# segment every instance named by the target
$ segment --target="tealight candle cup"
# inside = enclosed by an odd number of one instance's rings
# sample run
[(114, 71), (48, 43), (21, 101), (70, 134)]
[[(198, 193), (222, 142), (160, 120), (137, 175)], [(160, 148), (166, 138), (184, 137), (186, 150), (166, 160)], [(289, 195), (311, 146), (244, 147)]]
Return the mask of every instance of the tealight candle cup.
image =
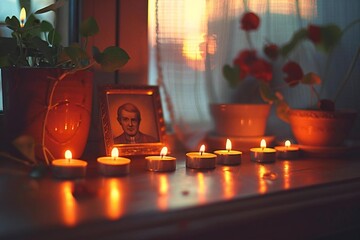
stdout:
[(131, 160), (127, 158), (121, 157), (99, 157), (97, 159), (99, 171), (103, 176), (120, 176), (129, 174), (130, 170), (130, 166)]
[(226, 165), (238, 165), (241, 163), (242, 157), (242, 152), (234, 150), (217, 150), (213, 152), (217, 155), (216, 160), (217, 164)]
[(276, 155), (278, 159), (285, 159), (289, 160), (294, 159), (298, 159), (299, 157), (299, 148), (294, 146), (286, 147), (288, 146), (277, 146), (275, 147), (276, 153)]
[(145, 156), (146, 164), (146, 168), (148, 171), (161, 172), (168, 172), (175, 171), (176, 169), (176, 158), (169, 156), (147, 156), (146, 158)]
[(263, 148), (259, 147), (261, 148), (251, 148), (250, 151), (250, 157), (251, 161), (257, 162), (260, 163), (270, 163), (275, 162), (276, 156), (276, 150), (272, 148)]
[(81, 178), (85, 177), (86, 173), (87, 162), (82, 160), (74, 159), (57, 159), (52, 161), (52, 170), (53, 176), (57, 178), (70, 179), (77, 178)]
[(186, 166), (187, 168), (198, 169), (214, 169), (216, 166), (216, 156), (215, 154), (203, 152), (202, 154), (198, 152), (190, 152), (186, 154)]

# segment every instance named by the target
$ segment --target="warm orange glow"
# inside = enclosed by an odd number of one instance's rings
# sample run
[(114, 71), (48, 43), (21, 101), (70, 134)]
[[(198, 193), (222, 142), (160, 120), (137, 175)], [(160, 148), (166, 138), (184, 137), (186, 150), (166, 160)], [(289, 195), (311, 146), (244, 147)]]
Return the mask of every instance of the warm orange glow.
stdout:
[(228, 199), (230, 199), (235, 195), (234, 190), (234, 184), (232, 175), (229, 167), (224, 167), (224, 186), (223, 186), (225, 198)]
[(266, 142), (265, 139), (262, 139), (260, 143), (260, 147), (263, 149), (266, 148), (267, 144), (266, 146)]
[(73, 226), (75, 225), (77, 220), (76, 217), (77, 216), (76, 211), (76, 201), (73, 196), (72, 193), (72, 189), (73, 185), (72, 182), (64, 182), (62, 186), (61, 185), (62, 191), (62, 199), (61, 204), (62, 202), (62, 213), (64, 224), (68, 226)]
[(261, 165), (260, 164), (258, 171), (259, 183), (259, 187), (258, 191), (262, 194), (267, 192), (267, 187), (266, 182), (263, 177), (266, 172), (266, 170), (265, 166)]
[(206, 200), (205, 194), (206, 190), (205, 182), (204, 178), (204, 174), (200, 172), (198, 174), (197, 172), (198, 185), (199, 201), (200, 203), (204, 203)]
[(290, 169), (290, 165), (289, 161), (283, 161), (284, 175), (284, 187), (285, 189), (289, 189), (290, 187), (290, 174), (289, 176)]
[(114, 147), (111, 152), (111, 157), (115, 158), (114, 159), (118, 157), (119, 156), (119, 152), (118, 148)]
[(20, 26), (23, 27), (24, 27), (26, 18), (26, 11), (24, 7), (22, 9), (21, 7), (20, 16)]
[(160, 175), (159, 184), (159, 190), (158, 190), (160, 195), (158, 198), (158, 207), (163, 210), (166, 210), (168, 207), (168, 194), (169, 186), (168, 179), (167, 175)]
[(227, 138), (226, 145), (226, 150), (231, 151), (232, 147), (232, 144), (230, 140), (228, 139)]
[(285, 143), (285, 147), (287, 147), (287, 148), (291, 146), (291, 142), (288, 140), (286, 140)]
[(168, 149), (167, 147), (163, 147), (161, 150), (160, 155), (162, 157), (166, 156), (167, 155)]
[(114, 178), (109, 180), (107, 183), (108, 187), (108, 196), (107, 200), (106, 209), (107, 217), (111, 219), (117, 219), (123, 214), (122, 199), (121, 191), (120, 186), (119, 187), (120, 181)]
[(72, 152), (70, 150), (66, 150), (65, 153), (65, 159), (69, 159), (68, 160), (72, 159)]

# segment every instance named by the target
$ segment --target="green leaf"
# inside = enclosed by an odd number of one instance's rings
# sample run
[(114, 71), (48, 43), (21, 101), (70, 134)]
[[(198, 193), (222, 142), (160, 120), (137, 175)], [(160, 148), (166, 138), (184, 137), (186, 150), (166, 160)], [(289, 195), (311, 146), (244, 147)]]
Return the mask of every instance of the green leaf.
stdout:
[(49, 22), (44, 20), (44, 22), (43, 20), (40, 24), (40, 30), (43, 32), (49, 32), (54, 29), (52, 24)]
[(340, 40), (342, 35), (342, 31), (341, 30), (337, 25), (333, 24), (329, 24), (321, 28), (321, 42), (315, 46), (318, 48), (318, 49), (327, 53), (328, 53), (338, 44)]
[(281, 47), (280, 51), (282, 55), (286, 57), (299, 43), (307, 37), (307, 30), (303, 28), (294, 33), (290, 41), (283, 46)]
[(48, 36), (48, 40), (50, 44), (56, 46), (60, 45), (61, 41), (61, 36), (55, 29), (51, 29), (53, 30), (49, 31)]
[(83, 22), (80, 27), (80, 32), (81, 36), (86, 37), (88, 37), (93, 36), (99, 32), (99, 28), (97, 23), (95, 19), (92, 17), (90, 17)]
[(312, 72), (305, 74), (304, 76), (300, 81), (301, 83), (309, 85), (317, 84), (321, 84), (321, 78), (316, 74)]
[(236, 87), (239, 82), (240, 78), (240, 71), (238, 67), (231, 67), (230, 65), (226, 64), (225, 66), (224, 64), (222, 71), (225, 78), (228, 82), (231, 88), (232, 87)]
[[(72, 45), (64, 48), (64, 52), (71, 60), (74, 65), (79, 66), (83, 67), (89, 64), (89, 58), (85, 50), (81, 48), (78, 44), (74, 44)], [(64, 59), (64, 56), (63, 57)]]
[(260, 82), (259, 83), (259, 88), (260, 94), (262, 98), (265, 102), (272, 103), (278, 100), (278, 98), (274, 92), (272, 90), (268, 84), (262, 81)]
[(47, 6), (43, 8), (36, 11), (35, 14), (40, 14), (45, 13), (50, 11), (54, 11), (55, 12), (58, 8), (62, 7), (65, 3), (65, 1), (63, 0), (59, 0), (57, 1), (53, 4)]
[(121, 48), (114, 46), (112, 46), (107, 48), (102, 52), (100, 52), (98, 48), (94, 47), (93, 48), (93, 52), (95, 61), (99, 64), (101, 65), (102, 70), (109, 72), (114, 71), (119, 69), (127, 63), (130, 58), (126, 51)]
[(53, 48), (49, 46), (47, 42), (38, 37), (34, 37), (32, 40), (32, 44), (35, 49), (39, 51), (40, 55), (43, 55), (48, 62), (53, 65), (54, 64), (55, 64), (56, 59), (54, 59), (54, 50)]
[(20, 22), (17, 17), (13, 16), (10, 18), (11, 17), (6, 17), (5, 22), (8, 28), (9, 28), (14, 31), (17, 31), (20, 27)]

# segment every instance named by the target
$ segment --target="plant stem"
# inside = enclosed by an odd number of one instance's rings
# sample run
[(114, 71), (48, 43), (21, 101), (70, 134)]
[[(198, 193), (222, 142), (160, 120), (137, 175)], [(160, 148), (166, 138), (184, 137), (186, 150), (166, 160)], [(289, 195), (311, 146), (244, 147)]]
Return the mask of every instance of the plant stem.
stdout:
[[(59, 76), (61, 77), (56, 78), (54, 83), (52, 87), (50, 92), (49, 99), (46, 109), (45, 115), (44, 118), (44, 122), (42, 128), (42, 144), (41, 142), (43, 155), (44, 156), (46, 164), (49, 165), (50, 165), (50, 163), (48, 157), (48, 152), (51, 156), (51, 154), (47, 148), (46, 149), (45, 140), (46, 126), (47, 124), (48, 116), (50, 112), (50, 111), (53, 107), (53, 99), (55, 90), (59, 82), (65, 78), (71, 72), (64, 72), (64, 73)], [(49, 78), (52, 79), (54, 78)]]
[(334, 101), (335, 103), (337, 99), (345, 86), (347, 82), (350, 78), (355, 66), (356, 62), (359, 57), (360, 53), (360, 46), (359, 46), (356, 53), (353, 58), (351, 63), (348, 69), (346, 74), (342, 80), (341, 83), (340, 87), (338, 89), (334, 99)]

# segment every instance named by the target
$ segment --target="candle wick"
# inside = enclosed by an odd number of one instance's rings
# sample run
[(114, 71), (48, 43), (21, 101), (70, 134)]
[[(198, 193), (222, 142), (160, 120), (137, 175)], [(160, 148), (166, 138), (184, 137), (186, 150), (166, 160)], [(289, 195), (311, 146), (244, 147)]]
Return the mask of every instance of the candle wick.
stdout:
[(230, 149), (226, 150), (229, 152), (230, 152)]
[(261, 149), (263, 152), (265, 148), (263, 147), (261, 147)]
[(200, 151), (200, 155), (202, 156), (203, 155), (203, 151)]
[(164, 158), (164, 154), (162, 154), (160, 156), (162, 160)]

